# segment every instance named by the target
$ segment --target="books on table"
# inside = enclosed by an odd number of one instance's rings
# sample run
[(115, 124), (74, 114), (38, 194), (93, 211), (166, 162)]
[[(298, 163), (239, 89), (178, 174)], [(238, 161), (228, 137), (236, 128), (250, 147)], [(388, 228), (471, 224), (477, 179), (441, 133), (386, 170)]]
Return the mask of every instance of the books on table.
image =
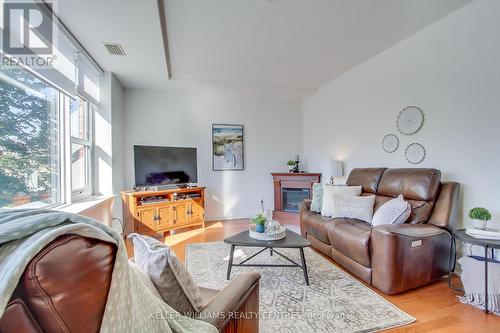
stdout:
[(487, 228), (483, 230), (484, 229), (479, 229), (471, 227), (467, 226), (469, 227), (466, 227), (466, 234), (476, 238), (485, 239), (496, 240), (500, 240), (500, 230), (496, 229)]

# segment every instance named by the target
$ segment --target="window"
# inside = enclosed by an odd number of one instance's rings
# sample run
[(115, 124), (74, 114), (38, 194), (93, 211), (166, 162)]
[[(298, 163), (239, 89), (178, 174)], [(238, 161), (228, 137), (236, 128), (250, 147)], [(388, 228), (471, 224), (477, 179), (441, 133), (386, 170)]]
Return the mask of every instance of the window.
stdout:
[(71, 162), (71, 188), (74, 200), (89, 195), (92, 193), (91, 184), (92, 167), (91, 163), (92, 147), (91, 135), (90, 128), (91, 120), (88, 102), (83, 99), (78, 97), (74, 99), (64, 96), (69, 104), (70, 124)]
[(35, 207), (40, 206), (57, 204), (61, 202), (61, 177), (59, 127), (59, 119), (57, 107), (58, 101), (58, 91), (26, 70), (20, 69), (3, 69), (0, 73), (0, 207), (30, 204)]
[(47, 83), (31, 72), (21, 67), (14, 68), (2, 68), (0, 72), (0, 207), (41, 207), (66, 203), (92, 194), (92, 153), (93, 149), (92, 138), (92, 117), (90, 103), (77, 96), (71, 96)]

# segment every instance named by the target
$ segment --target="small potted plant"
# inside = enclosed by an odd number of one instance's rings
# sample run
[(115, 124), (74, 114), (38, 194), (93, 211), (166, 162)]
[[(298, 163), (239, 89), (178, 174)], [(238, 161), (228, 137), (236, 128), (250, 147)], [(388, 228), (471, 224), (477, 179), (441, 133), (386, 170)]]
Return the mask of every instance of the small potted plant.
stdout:
[(485, 229), (486, 227), (487, 222), (491, 219), (491, 215), (489, 211), (486, 209), (481, 207), (477, 207), (472, 209), (469, 211), (469, 218), (470, 218), (472, 222), (472, 226), (479, 229)]
[(252, 223), (255, 224), (255, 231), (259, 233), (264, 233), (265, 231), (265, 225), (267, 221), (266, 217), (261, 213), (259, 213), (252, 219)]
[(289, 168), (289, 172), (294, 172), (296, 168), (296, 162), (292, 160), (288, 160), (290, 161), (286, 161), (288, 162), (286, 163)]

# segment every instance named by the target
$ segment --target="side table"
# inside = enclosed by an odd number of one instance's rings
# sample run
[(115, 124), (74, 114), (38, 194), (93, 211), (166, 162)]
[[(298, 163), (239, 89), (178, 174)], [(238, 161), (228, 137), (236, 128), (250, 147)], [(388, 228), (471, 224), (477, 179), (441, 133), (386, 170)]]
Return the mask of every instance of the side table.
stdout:
[[(452, 251), (456, 250), (456, 241), (484, 247), (485, 251), (485, 261), (484, 259), (485, 267), (485, 312), (489, 314), (488, 305), (488, 261), (492, 262), (494, 259), (494, 249), (500, 249), (500, 240), (484, 239), (474, 237), (467, 234), (464, 229), (460, 229), (452, 232), (453, 242)], [(454, 262), (450, 262), (450, 271), (448, 279), (448, 283), (450, 288), (456, 290), (464, 290), (451, 286), (451, 280), (454, 268)], [(488, 250), (492, 248), (492, 258), (488, 258)], [(455, 260), (455, 253), (452, 253), (451, 259)]]

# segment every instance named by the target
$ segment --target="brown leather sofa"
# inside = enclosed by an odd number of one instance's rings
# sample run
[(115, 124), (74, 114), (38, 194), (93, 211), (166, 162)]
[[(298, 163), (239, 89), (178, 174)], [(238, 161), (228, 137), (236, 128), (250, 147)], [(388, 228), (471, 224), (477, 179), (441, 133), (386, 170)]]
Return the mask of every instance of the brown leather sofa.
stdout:
[[(58, 238), (49, 244), (32, 259), (26, 268), (19, 283), (0, 320), (0, 333), (65, 332), (99, 332), (109, 290), (116, 252), (116, 246), (99, 240), (73, 235), (66, 235)], [(213, 324), (222, 332), (258, 332), (258, 319), (254, 316), (243, 316), (238, 314), (254, 314), (259, 312), (259, 273), (248, 273), (239, 275), (221, 291), (203, 289), (202, 294), (211, 298), (201, 313), (222, 314), (218, 316), (206, 316), (202, 319)]]
[(424, 285), (441, 278), (448, 273), (450, 265), (452, 239), (450, 232), (456, 224), (460, 186), (455, 182), (441, 182), (441, 172), (435, 169), (408, 169), (358, 168), (351, 171), (347, 181), (347, 185), (362, 185), (362, 195), (376, 195), (374, 212), (384, 203), (400, 194), (411, 204), (412, 212), (407, 222), (403, 224), (373, 226), (360, 220), (347, 218), (326, 218), (310, 210), (310, 200), (303, 201), (300, 211), (300, 226), (302, 236), (311, 241), (312, 246), (325, 254), (367, 283), (388, 294), (398, 293)]

